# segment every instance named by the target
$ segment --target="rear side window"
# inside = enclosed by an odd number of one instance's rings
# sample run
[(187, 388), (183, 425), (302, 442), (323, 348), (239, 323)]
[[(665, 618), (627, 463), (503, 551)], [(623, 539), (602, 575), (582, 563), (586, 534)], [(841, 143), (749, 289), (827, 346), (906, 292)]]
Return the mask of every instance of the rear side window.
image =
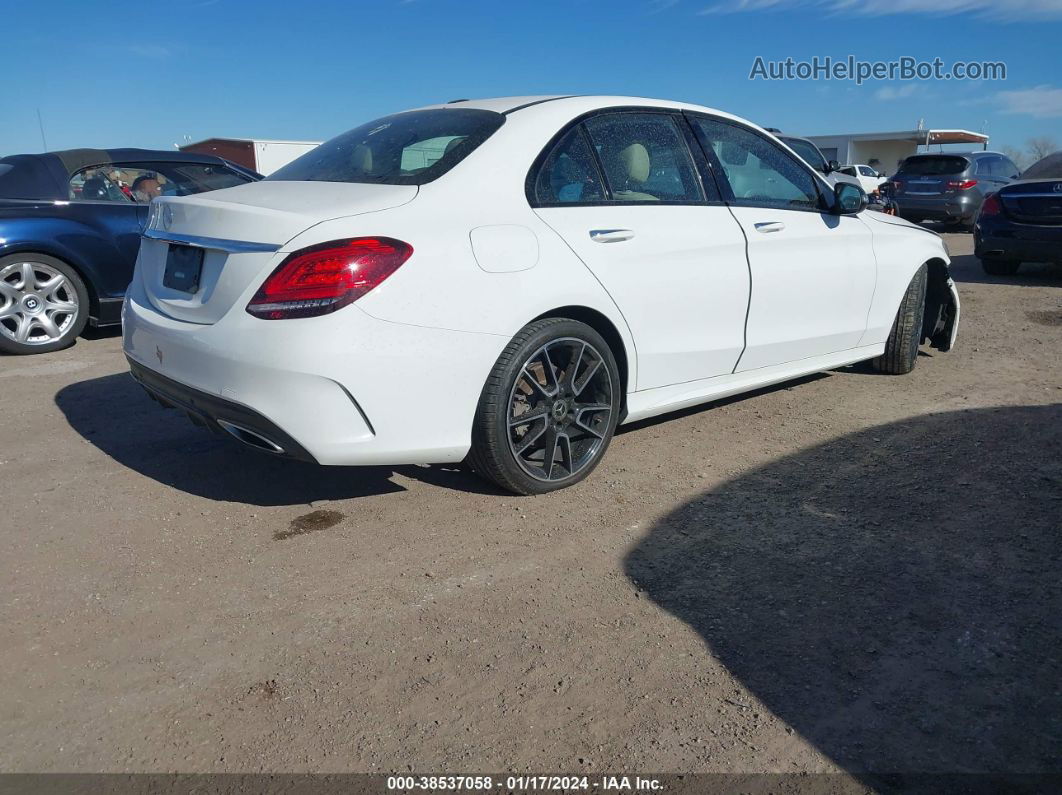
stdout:
[(466, 157), (504, 123), (505, 117), (492, 111), (468, 108), (446, 108), (401, 113), (375, 120), (329, 140), (270, 175), (267, 179), (277, 181), (316, 181), (410, 185), (424, 184), (438, 178)]
[(975, 160), (975, 175), (992, 176), (999, 175), (1001, 171), (1001, 159), (997, 157), (986, 157)]
[(604, 171), (613, 200), (629, 202), (704, 202), (705, 198), (683, 135), (671, 114), (644, 112), (606, 113), (589, 119), (585, 125)]
[(968, 168), (969, 162), (966, 158), (955, 156), (935, 155), (909, 157), (903, 163), (900, 170), (902, 174), (909, 176), (935, 176), (961, 174)]
[(580, 126), (576, 126), (567, 132), (553, 148), (539, 169), (535, 182), (534, 193), (536, 203), (545, 205), (556, 204), (595, 202), (605, 199), (600, 175), (593, 155)]

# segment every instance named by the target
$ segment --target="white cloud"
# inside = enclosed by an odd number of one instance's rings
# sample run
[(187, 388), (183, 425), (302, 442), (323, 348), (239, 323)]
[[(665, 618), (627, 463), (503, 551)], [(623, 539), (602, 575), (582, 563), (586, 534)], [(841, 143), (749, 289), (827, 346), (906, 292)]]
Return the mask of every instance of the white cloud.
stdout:
[(987, 18), (1010, 21), (1053, 19), (1062, 19), (1062, 3), (1057, 0), (889, 0), (885, 2), (868, 2), (864, 0), (719, 0), (699, 13), (705, 14), (734, 13), (768, 10), (779, 10), (814, 6), (836, 14), (864, 16), (879, 16), (899, 14), (919, 14), (933, 16), (945, 16), (965, 13)]
[(918, 92), (920, 86), (915, 83), (906, 83), (897, 87), (891, 86), (885, 86), (877, 90), (874, 95), (877, 100), (895, 100), (909, 97)]
[(995, 98), (1004, 114), (1012, 114), (1028, 115), (1038, 118), (1057, 118), (1062, 117), (1062, 88), (1058, 88), (1048, 85), (1041, 85), (1030, 89), (996, 92)]

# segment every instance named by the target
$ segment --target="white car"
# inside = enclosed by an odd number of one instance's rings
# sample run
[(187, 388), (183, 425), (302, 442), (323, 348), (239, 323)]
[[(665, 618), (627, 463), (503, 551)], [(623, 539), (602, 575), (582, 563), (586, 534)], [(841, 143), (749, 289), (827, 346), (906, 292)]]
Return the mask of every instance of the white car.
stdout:
[(862, 212), (866, 195), (852, 185), (831, 186), (771, 134), (732, 115), (686, 103), (622, 97), (526, 97), (453, 102), (376, 119), (327, 142), (260, 182), (196, 196), (156, 198), (124, 307), (124, 346), (134, 375), (156, 399), (261, 451), (332, 465), (469, 462), (474, 470), (518, 494), (540, 493), (574, 484), (598, 465), (618, 425), (865, 359), (888, 374), (909, 372), (922, 341), (947, 351), (955, 340), (960, 305), (940, 236), (891, 217)]
[(887, 179), (868, 165), (857, 164), (843, 166), (838, 169), (838, 173), (855, 178), (863, 189), (868, 194), (874, 193)]

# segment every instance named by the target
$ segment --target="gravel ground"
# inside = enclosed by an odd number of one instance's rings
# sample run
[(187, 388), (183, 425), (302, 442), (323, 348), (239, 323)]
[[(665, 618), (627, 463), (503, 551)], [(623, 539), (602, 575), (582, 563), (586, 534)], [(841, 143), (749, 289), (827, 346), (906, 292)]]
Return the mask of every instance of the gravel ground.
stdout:
[(753, 772), (1062, 771), (1062, 545), (1059, 535), (1062, 506), (1062, 268), (1028, 267), (1014, 279), (985, 278), (971, 255), (970, 235), (948, 235), (964, 306), (957, 350), (923, 355), (913, 375), (890, 378), (852, 367), (624, 429), (587, 483), (538, 499), (502, 495), (457, 467), (323, 469), (269, 459), (207, 434), (148, 400), (127, 375), (117, 335), (101, 335), (55, 355), (1, 359), (0, 480), (2, 491), (0, 770), (81, 771)]

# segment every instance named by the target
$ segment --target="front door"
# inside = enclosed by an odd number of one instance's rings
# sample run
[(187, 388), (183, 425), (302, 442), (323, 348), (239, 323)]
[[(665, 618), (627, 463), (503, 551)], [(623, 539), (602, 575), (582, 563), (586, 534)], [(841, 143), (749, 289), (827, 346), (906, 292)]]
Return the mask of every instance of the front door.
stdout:
[(752, 280), (745, 349), (736, 370), (740, 372), (820, 356), (856, 347), (864, 332), (876, 282), (876, 264), (870, 231), (858, 216), (837, 216), (826, 211), (825, 185), (805, 166), (766, 136), (735, 122), (700, 115), (690, 116), (702, 145), (714, 160), (724, 193), (747, 238)]

